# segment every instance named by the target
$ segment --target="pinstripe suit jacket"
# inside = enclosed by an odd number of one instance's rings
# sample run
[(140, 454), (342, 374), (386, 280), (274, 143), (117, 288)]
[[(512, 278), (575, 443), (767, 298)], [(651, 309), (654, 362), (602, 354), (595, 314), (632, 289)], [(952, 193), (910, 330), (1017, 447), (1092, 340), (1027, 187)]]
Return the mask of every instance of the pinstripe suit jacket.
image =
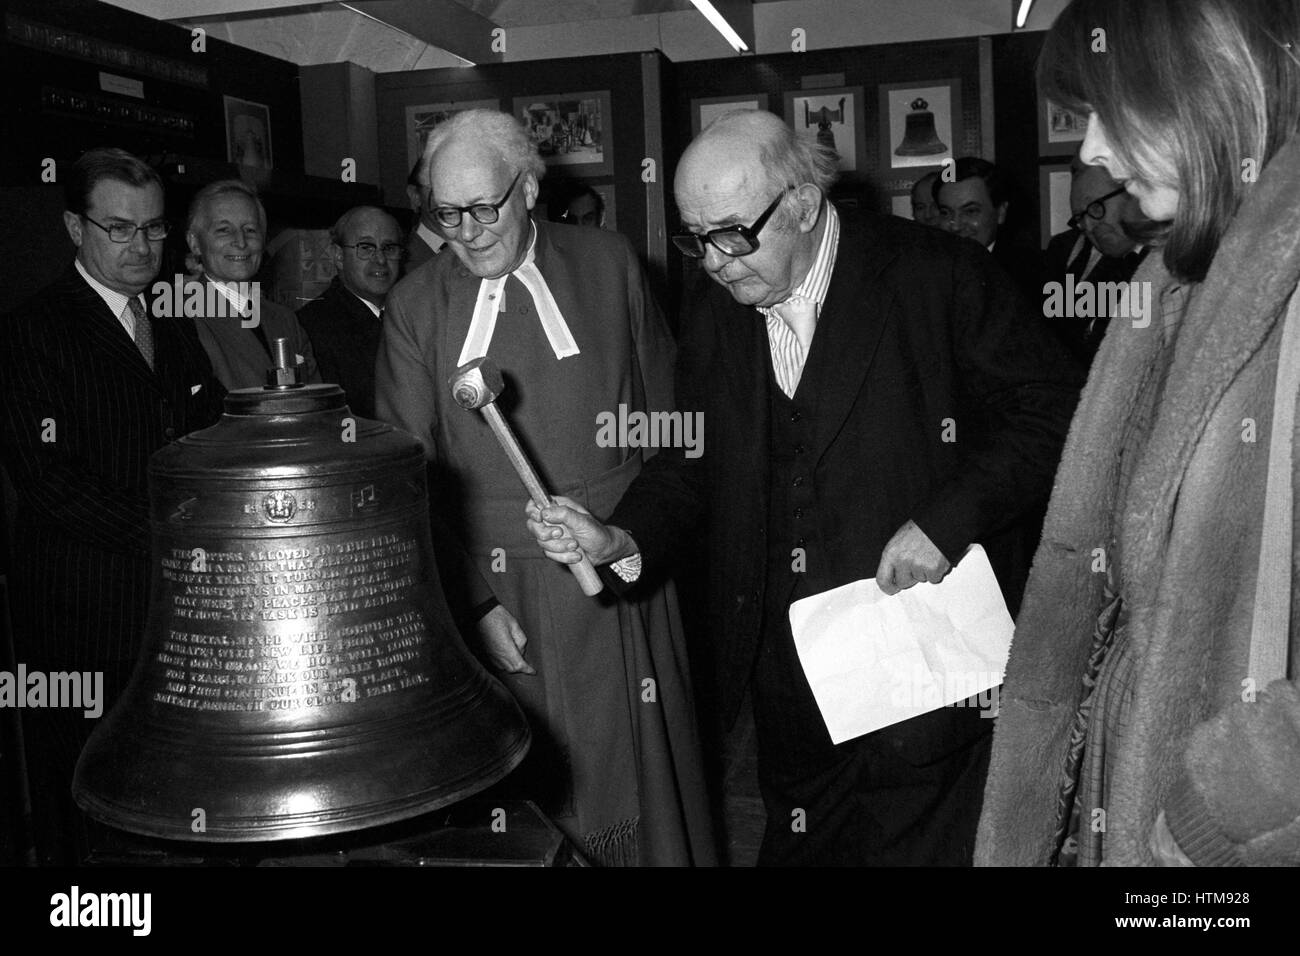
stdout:
[(16, 491), (16, 515), (13, 522), (13, 603), (17, 659), (32, 668), (94, 670), (127, 673), (139, 650), (151, 576), (146, 467), (151, 455), (170, 440), (216, 421), (223, 392), (215, 378), (190, 318), (150, 318), (155, 340), (155, 369), (151, 371), (128, 334), (98, 295), (71, 266), (64, 276), (0, 321), (0, 458)]

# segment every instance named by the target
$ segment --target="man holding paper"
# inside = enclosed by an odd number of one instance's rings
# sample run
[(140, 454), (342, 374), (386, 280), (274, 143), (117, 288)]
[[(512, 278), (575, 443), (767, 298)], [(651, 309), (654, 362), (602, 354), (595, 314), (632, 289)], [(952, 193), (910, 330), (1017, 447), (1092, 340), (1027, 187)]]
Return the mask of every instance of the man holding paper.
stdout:
[[(719, 118), (690, 145), (678, 168), (674, 191), (686, 231), (672, 238), (720, 284), (687, 297), (679, 351), (676, 398), (682, 412), (702, 412), (706, 437), (702, 457), (665, 449), (641, 471), (604, 525), (575, 507), (529, 508), (529, 528), (552, 559), (571, 564), (582, 547), (616, 587), (654, 585), (701, 520), (709, 526), (709, 612), (724, 719), (734, 719), (747, 687), (752, 691), (759, 752), (759, 776), (768, 817), (760, 864), (965, 864), (970, 862), (992, 727), (975, 708), (942, 708), (837, 745), (832, 742), (795, 650), (788, 613), (793, 601), (872, 576), (891, 595), (922, 581), (939, 582), (973, 541), (983, 543), (1013, 604), (1026, 567), (1015, 551), (1015, 520), (1047, 496), (1079, 384), (1062, 350), (1020, 312), (1011, 282), (978, 244), (901, 220), (841, 212), (825, 198), (835, 175), (835, 156), (813, 142), (800, 140), (772, 113), (742, 110)], [(631, 556), (639, 556), (639, 576), (627, 567)]]

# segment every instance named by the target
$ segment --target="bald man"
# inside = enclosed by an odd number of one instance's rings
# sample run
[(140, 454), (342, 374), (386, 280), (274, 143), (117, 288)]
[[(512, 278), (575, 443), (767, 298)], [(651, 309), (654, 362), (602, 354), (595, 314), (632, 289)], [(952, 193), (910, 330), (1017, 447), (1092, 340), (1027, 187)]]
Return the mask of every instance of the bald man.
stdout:
[(930, 865), (970, 864), (993, 723), (975, 706), (945, 707), (838, 744), (832, 741), (795, 650), (789, 618), (791, 602), (870, 577), (890, 596), (921, 581), (940, 582), (972, 543), (984, 544), (1005, 588), (1016, 589), (1026, 573), (1006, 532), (1027, 507), (1047, 496), (1073, 406), (1064, 354), (1046, 331), (1031, 329), (1007, 277), (977, 245), (900, 218), (842, 213), (826, 198), (836, 170), (833, 152), (796, 137), (778, 116), (741, 110), (719, 118), (690, 145), (677, 168), (675, 191), (683, 229), (672, 238), (683, 254), (700, 259), (714, 285), (686, 303), (676, 384), (680, 411), (703, 414), (706, 452), (697, 458), (669, 448), (649, 463), (604, 523), (570, 506), (530, 511), (529, 528), (550, 558), (570, 564), (580, 548), (599, 566), (640, 557), (639, 587), (662, 576), (702, 521), (708, 526), (709, 612), (725, 716), (735, 716), (748, 689), (754, 707), (760, 785), (768, 815), (759, 864)]
[(383, 311), (388, 294), (400, 276), (405, 248), (399, 225), (391, 215), (373, 206), (358, 206), (345, 212), (330, 230), (330, 251), (337, 274), (323, 296), (303, 306), (297, 313), (300, 324), (311, 339), (322, 380), (343, 386), (352, 412), (367, 418), (374, 418), (374, 366), (381, 335)]
[[(1132, 276), (1149, 250), (1129, 234), (1126, 227), (1141, 226), (1146, 221), (1132, 196), (1101, 166), (1079, 165), (1072, 165), (1070, 200), (1072, 214), (1067, 231), (1052, 237), (1044, 254), (1045, 270), (1044, 281), (1065, 283), (1071, 277), (1076, 289), (1084, 282), (1127, 282)], [(1102, 314), (1053, 318), (1049, 320), (1077, 360), (1090, 366), (1104, 337), (1109, 318), (1105, 313), (1109, 298), (1101, 296), (1095, 300)]]
[(944, 222), (939, 213), (938, 205), (933, 193), (933, 187), (938, 179), (938, 173), (931, 172), (919, 178), (913, 185), (911, 191), (911, 206), (913, 214), (913, 220), (923, 225), (939, 228), (944, 228)]
[(532, 215), (545, 166), (518, 120), (491, 110), (459, 112), (431, 132), (424, 151), (429, 211), (448, 248), (401, 281), (391, 294), (375, 375), (378, 416), (423, 440), (434, 473), (432, 501), (470, 555), (467, 563), (450, 546), (438, 554), (445, 589), (474, 624), (479, 649), (519, 700), (533, 729), (533, 747), (525, 764), (506, 781), (511, 790), (540, 803), (590, 860), (598, 864), (687, 865), (712, 863), (715, 857), (682, 630), (672, 585), (647, 588), (627, 601), (585, 597), (569, 572), (540, 556), (522, 524), (522, 487), (481, 415), (458, 408), (447, 385), (459, 365), (486, 355), (504, 372), (508, 388), (500, 403), (549, 490), (574, 497), (598, 513), (610, 508), (658, 445), (600, 423), (672, 409), (673, 343), (629, 241), (614, 232), (547, 222)]

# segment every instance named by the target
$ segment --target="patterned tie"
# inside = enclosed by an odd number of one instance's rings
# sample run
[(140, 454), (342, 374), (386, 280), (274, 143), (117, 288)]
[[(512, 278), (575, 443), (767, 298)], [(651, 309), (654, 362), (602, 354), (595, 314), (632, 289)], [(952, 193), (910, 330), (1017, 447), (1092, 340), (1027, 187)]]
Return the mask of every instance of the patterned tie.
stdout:
[(152, 329), (145, 308), (137, 295), (128, 300), (128, 306), (133, 317), (134, 340), (141, 354), (152, 371), (154, 369), (155, 349)]

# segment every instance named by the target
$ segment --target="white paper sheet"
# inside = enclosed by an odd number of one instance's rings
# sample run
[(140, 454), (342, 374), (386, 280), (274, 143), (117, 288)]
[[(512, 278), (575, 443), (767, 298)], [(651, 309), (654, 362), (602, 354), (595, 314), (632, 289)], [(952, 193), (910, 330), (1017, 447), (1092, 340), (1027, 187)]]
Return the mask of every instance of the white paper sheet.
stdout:
[(996, 700), (987, 692), (1001, 683), (1009, 652), (1013, 624), (985, 551), (974, 544), (940, 584), (920, 583), (893, 596), (885, 595), (873, 579), (862, 580), (794, 602), (789, 611), (796, 647), (806, 675), (833, 741), (838, 743), (977, 695), (976, 704), (987, 717), (996, 715)]

